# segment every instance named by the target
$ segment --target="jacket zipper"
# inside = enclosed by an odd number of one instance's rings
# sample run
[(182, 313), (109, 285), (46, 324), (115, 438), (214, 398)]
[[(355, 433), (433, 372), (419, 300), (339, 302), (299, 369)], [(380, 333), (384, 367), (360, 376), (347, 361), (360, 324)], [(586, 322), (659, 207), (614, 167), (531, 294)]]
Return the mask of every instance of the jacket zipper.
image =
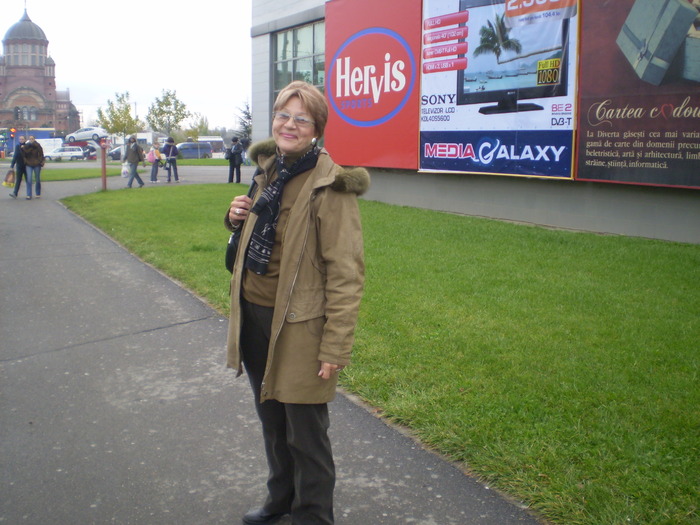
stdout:
[[(304, 251), (307, 243), (309, 230), (311, 223), (310, 218), (307, 218), (307, 224), (301, 252), (297, 261), (294, 277), (288, 290), (289, 291), (288, 298), (285, 305), (283, 320), (273, 338), (271, 338), (271, 343), (268, 349), (268, 356), (265, 373), (261, 385), (261, 397), (268, 393), (264, 391), (265, 387), (265, 379), (270, 369), (270, 365), (274, 356), (274, 347), (280, 334), (288, 313), (290, 301), (291, 301), (291, 292), (294, 288), (299, 272)], [(316, 191), (312, 190), (309, 197), (308, 208), (309, 216), (311, 213), (311, 206), (314, 199), (315, 201)]]

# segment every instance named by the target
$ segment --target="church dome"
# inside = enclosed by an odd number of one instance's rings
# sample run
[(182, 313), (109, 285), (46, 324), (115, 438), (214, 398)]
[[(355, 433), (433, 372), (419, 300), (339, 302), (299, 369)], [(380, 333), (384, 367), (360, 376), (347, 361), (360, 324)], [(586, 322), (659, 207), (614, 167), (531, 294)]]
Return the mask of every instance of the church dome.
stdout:
[(40, 27), (31, 21), (25, 8), (24, 14), (21, 20), (10, 27), (10, 28), (5, 35), (3, 42), (11, 40), (37, 40), (47, 43), (48, 41), (44, 32)]

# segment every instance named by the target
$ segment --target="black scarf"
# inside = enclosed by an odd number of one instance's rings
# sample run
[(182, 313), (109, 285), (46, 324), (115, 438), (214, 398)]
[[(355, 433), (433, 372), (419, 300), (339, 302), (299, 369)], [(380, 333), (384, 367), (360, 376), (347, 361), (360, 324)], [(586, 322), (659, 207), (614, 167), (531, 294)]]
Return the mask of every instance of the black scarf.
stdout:
[(284, 184), (298, 174), (308, 171), (316, 166), (320, 149), (314, 146), (288, 168), (285, 164), (283, 155), (277, 155), (277, 178), (265, 188), (260, 197), (250, 211), (258, 215), (251, 237), (247, 252), (245, 267), (259, 275), (266, 274), (274, 242), (280, 210), (280, 205)]

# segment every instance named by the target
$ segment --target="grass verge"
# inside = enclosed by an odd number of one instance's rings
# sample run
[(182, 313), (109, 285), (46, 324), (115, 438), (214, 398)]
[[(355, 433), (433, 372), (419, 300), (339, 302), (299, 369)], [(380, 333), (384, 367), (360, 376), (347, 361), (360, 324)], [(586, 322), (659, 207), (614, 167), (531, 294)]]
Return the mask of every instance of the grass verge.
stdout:
[[(84, 161), (61, 161), (57, 162), (47, 162), (41, 172), (41, 178), (43, 182), (74, 180), (98, 178), (101, 177), (101, 167), (95, 167), (92, 163), (85, 165), (81, 163)], [(178, 166), (228, 166), (229, 162), (224, 159), (217, 159), (178, 159)], [(111, 161), (107, 162), (107, 169), (106, 173), (108, 177), (119, 176), (121, 173), (121, 162)], [(9, 159), (0, 160), (0, 171), (3, 177), (10, 167), (11, 163)], [(144, 167), (140, 165), (137, 172), (142, 176), (150, 174), (150, 166)], [(70, 162), (74, 162), (75, 167), (63, 167)], [(56, 166), (61, 163), (60, 169)]]
[[(415, 209), (362, 201), (367, 274), (353, 363), (342, 375), (343, 386), (378, 408), (385, 417), (411, 428), (423, 441), (498, 488), (526, 502), (550, 522), (569, 525), (700, 523), (700, 390), (698, 386), (700, 326), (700, 246), (633, 238), (558, 231), (422, 210), (417, 221)], [(138, 192), (114, 191), (64, 199), (65, 204), (150, 263), (179, 280), (223, 313), (228, 313), (228, 274), (222, 265), (227, 234), (221, 222), (232, 196), (246, 190), (242, 185), (191, 185), (149, 188)]]
[[(92, 179), (101, 177), (101, 168), (87, 168), (83, 167), (71, 168), (51, 169), (51, 164), (47, 164), (41, 171), (41, 178), (42, 182), (61, 181), (87, 179)], [(118, 167), (108, 166), (106, 172), (107, 177), (120, 176), (122, 168)], [(138, 173), (142, 173), (141, 168)]]

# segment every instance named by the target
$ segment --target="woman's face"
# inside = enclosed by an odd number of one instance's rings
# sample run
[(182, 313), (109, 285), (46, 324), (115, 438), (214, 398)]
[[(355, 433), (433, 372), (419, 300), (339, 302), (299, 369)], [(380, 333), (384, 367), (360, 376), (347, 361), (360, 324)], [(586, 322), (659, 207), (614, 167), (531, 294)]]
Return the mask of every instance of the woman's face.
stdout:
[(286, 121), (282, 118), (277, 117), (273, 118), (272, 131), (275, 142), (281, 153), (285, 155), (290, 155), (302, 153), (310, 147), (312, 139), (315, 137), (315, 126), (312, 124), (301, 125), (295, 121), (294, 117), (302, 117), (312, 121), (311, 115), (307, 113), (305, 108), (299, 98), (295, 96), (290, 98), (284, 107), (278, 109), (277, 113), (292, 115)]

